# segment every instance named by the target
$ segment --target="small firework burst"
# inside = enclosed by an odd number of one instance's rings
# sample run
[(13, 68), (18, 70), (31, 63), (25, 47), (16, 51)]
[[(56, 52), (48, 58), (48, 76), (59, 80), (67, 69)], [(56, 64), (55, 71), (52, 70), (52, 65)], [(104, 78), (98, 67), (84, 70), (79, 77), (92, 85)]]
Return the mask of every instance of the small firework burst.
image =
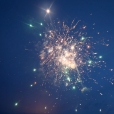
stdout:
[(69, 27), (63, 22), (64, 23), (60, 23), (60, 21), (53, 25), (54, 24), (50, 24), (47, 29), (45, 33), (45, 36), (43, 44), (43, 48), (40, 54), (41, 62), (41, 64), (44, 70), (46, 78), (51, 77), (53, 80), (54, 78), (54, 83), (63, 83), (68, 86), (69, 85), (75, 85), (80, 82), (83, 87), (83, 79), (84, 81), (83, 74), (87, 71), (92, 71), (89, 69), (99, 63), (95, 61), (98, 59), (92, 50), (92, 43), (90, 40), (91, 37), (87, 37), (87, 33), (85, 33), (82, 31), (86, 28), (83, 29), (83, 25), (82, 28), (78, 30), (77, 27), (77, 26), (80, 21), (78, 21), (75, 25), (74, 20), (73, 20), (71, 24), (71, 27)]

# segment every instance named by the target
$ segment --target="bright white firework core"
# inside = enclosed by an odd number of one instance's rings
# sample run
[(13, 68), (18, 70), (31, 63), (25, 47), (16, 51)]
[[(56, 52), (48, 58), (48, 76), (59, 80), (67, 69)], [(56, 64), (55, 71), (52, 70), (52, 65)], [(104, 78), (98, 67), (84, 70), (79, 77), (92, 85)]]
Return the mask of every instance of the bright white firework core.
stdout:
[(64, 50), (63, 49), (61, 56), (58, 57), (57, 60), (58, 61), (60, 62), (62, 66), (67, 67), (71, 69), (75, 69), (76, 68), (75, 55), (76, 55), (74, 51), (73, 53), (71, 50), (71, 52)]
[(49, 14), (50, 13), (50, 9), (48, 9), (45, 11)]

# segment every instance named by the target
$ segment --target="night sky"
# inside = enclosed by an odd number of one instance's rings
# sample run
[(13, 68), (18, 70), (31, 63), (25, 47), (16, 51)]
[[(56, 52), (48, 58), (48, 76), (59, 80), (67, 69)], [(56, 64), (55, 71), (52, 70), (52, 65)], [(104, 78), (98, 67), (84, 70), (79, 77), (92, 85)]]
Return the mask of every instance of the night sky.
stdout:
[[(114, 114), (114, 49), (114, 0), (54, 0), (56, 1), (48, 0), (0, 0), (0, 66), (0, 114), (5, 113), (38, 114)], [(84, 56), (86, 59), (86, 65), (84, 62), (85, 67), (79, 67), (79, 74), (81, 75), (80, 82), (77, 77), (77, 72), (69, 72), (69, 74), (66, 73), (66, 78), (67, 82), (62, 83), (62, 79), (57, 79), (56, 84), (54, 79), (56, 75), (65, 77), (65, 72), (60, 73), (63, 67), (59, 67), (55, 69), (56, 65), (53, 64), (53, 59), (51, 55), (48, 61), (52, 61), (52, 64), (45, 65), (43, 70), (41, 63), (42, 62), (41, 57), (42, 50), (44, 50), (45, 42), (45, 34), (50, 28), (54, 30), (54, 27), (60, 22), (65, 22), (69, 27), (75, 18), (75, 23), (81, 20), (76, 27), (76, 31), (81, 31), (85, 33), (84, 35), (76, 37), (75, 39), (78, 39), (84, 36), (84, 41), (87, 37), (91, 37), (87, 46), (88, 53), (90, 52), (94, 53), (94, 57), (88, 56), (92, 59), (90, 61), (88, 57)], [(48, 52), (45, 55), (45, 61), (48, 57)], [(67, 64), (62, 61), (58, 61), (67, 66)], [(52, 27), (48, 26), (49, 23), (52, 23)], [(83, 50), (80, 56), (83, 58)], [(50, 10), (49, 14), (47, 11), (48, 7)], [(73, 76), (76, 76), (76, 82), (73, 77)], [(71, 80), (67, 76), (68, 75), (70, 76)], [(73, 68), (74, 70), (74, 66), (69, 66)], [(51, 48), (48, 51), (52, 51)], [(75, 83), (72, 84), (73, 80)], [(62, 39), (59, 40), (62, 42)]]

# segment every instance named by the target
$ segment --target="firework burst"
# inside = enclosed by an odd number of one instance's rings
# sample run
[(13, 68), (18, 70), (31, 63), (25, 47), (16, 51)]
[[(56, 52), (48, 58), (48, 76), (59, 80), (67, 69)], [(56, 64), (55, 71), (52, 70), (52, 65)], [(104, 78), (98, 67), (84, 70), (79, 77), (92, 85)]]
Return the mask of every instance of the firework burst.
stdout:
[(91, 37), (87, 37), (87, 33), (85, 32), (83, 32), (86, 27), (87, 26), (83, 26), (79, 29), (77, 29), (77, 25), (78, 25), (80, 21), (78, 21), (75, 25), (74, 20), (73, 20), (71, 24), (71, 27), (67, 26), (64, 22), (62, 23), (58, 22), (52, 26), (51, 26), (52, 24), (49, 25), (45, 33), (45, 36), (43, 45), (43, 49), (40, 54), (41, 62), (42, 67), (43, 65), (43, 70), (45, 73), (46, 78), (52, 77), (50, 78), (54, 79), (54, 83), (61, 84), (59, 83), (63, 83), (66, 85), (64, 86), (73, 85), (77, 85), (79, 82), (84, 88), (83, 84), (83, 80), (84, 81), (83, 75), (86, 71), (90, 71), (90, 68), (95, 66), (97, 64), (96, 59), (97, 59), (93, 51), (92, 50), (92, 44), (90, 41)]

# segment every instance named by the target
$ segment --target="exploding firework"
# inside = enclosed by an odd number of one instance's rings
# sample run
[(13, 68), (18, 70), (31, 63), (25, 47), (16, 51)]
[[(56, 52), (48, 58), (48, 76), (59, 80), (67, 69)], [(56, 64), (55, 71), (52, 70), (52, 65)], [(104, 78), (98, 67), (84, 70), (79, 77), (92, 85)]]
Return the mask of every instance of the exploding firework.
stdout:
[(63, 83), (66, 85), (64, 86), (73, 85), (77, 85), (79, 82), (84, 88), (83, 83), (85, 78), (83, 75), (86, 71), (90, 72), (91, 67), (95, 67), (93, 66), (100, 64), (96, 61), (97, 59), (97, 58), (95, 54), (92, 50), (93, 44), (91, 41), (92, 37), (87, 37), (87, 33), (85, 32), (83, 32), (86, 27), (87, 26), (83, 26), (79, 29), (77, 29), (77, 27), (80, 21), (79, 20), (76, 24), (73, 19), (70, 27), (65, 24), (64, 22), (62, 23), (58, 22), (55, 24), (50, 24), (46, 30), (45, 35), (43, 46), (43, 49), (40, 54), (41, 62), (41, 64), (45, 73), (45, 77), (54, 79), (54, 83), (61, 84), (59, 83)]

